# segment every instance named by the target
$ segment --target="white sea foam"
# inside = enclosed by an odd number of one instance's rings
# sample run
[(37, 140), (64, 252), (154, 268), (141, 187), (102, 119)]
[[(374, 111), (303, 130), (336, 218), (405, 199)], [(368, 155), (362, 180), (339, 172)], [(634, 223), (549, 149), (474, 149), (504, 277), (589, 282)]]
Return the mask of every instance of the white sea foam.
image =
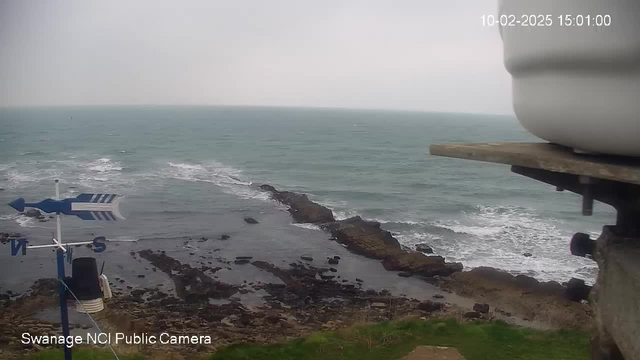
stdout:
[(41, 169), (35, 168), (27, 168), (20, 170), (9, 170), (4, 177), (7, 179), (6, 187), (10, 189), (24, 188), (30, 186), (34, 183), (53, 180), (61, 177), (63, 173), (61, 170), (54, 168)]
[(312, 230), (321, 230), (321, 229), (318, 225), (303, 223), (292, 223), (291, 225), (301, 228)]
[(216, 161), (210, 161), (200, 164), (179, 163), (169, 162), (167, 167), (161, 170), (159, 175), (160, 177), (169, 178), (193, 182), (208, 182), (220, 187), (226, 192), (247, 199), (253, 199), (268, 200), (270, 195), (266, 192), (260, 191), (252, 187), (252, 182), (246, 180), (241, 170), (230, 167)]
[(140, 239), (128, 236), (116, 236), (118, 237), (111, 238), (107, 238), (107, 241), (112, 242), (136, 242)]
[(456, 233), (467, 234), (476, 236), (480, 237), (493, 236), (497, 235), (503, 231), (502, 227), (490, 226), (487, 227), (483, 226), (474, 226), (462, 225), (458, 224), (456, 225), (442, 225), (442, 227), (450, 229)]
[(90, 188), (102, 187), (104, 182), (108, 182), (114, 186), (125, 185), (131, 186), (131, 179), (121, 177), (121, 173), (122, 167), (119, 162), (106, 158), (101, 158), (94, 160), (86, 161), (78, 160), (77, 157), (69, 154), (64, 154), (65, 159), (49, 160), (29, 160), (16, 162), (9, 164), (4, 164), (0, 167), (0, 171), (7, 182), (2, 186), (11, 189), (18, 189), (27, 188), (39, 183), (46, 183), (59, 178), (63, 184), (79, 185)]
[[(410, 247), (421, 242), (426, 242), (433, 247), (436, 254), (444, 256), (450, 261), (460, 261), (468, 268), (483, 266), (491, 266), (503, 269), (513, 273), (530, 275), (542, 280), (566, 281), (572, 277), (578, 277), (590, 282), (594, 282), (598, 267), (592, 261), (570, 255), (568, 248), (570, 233), (558, 229), (556, 219), (543, 217), (534, 210), (513, 206), (478, 206), (475, 211), (466, 212), (457, 220), (433, 222), (419, 230), (402, 232), (396, 236), (402, 244)], [(451, 236), (436, 233), (438, 228), (453, 231)], [(523, 257), (524, 252), (532, 253), (533, 257)], [(564, 248), (566, 251), (557, 251)]]
[(119, 162), (110, 160), (109, 158), (100, 158), (88, 164), (88, 168), (93, 171), (98, 172), (104, 172), (121, 171), (122, 169)]
[(423, 225), (426, 223), (424, 222), (408, 220), (404, 219), (405, 220), (395, 220), (376, 218), (372, 218), (371, 220), (378, 222), (382, 224), (395, 224), (416, 225)]
[(22, 227), (34, 227), (35, 221), (35, 219), (33, 218), (28, 217), (24, 216), (19, 216), (15, 218), (16, 223), (17, 223)]
[(9, 220), (13, 220), (19, 217), (22, 217), (22, 215), (17, 213), (13, 213), (15, 214), (0, 215), (0, 220), (5, 220), (5, 221)]

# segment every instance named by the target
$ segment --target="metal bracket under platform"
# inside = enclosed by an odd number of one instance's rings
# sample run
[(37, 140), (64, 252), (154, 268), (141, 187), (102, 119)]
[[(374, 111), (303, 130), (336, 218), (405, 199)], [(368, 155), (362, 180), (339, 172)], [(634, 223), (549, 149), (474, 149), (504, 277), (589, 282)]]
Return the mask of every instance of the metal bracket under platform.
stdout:
[(582, 211), (583, 215), (591, 215), (594, 200), (609, 204), (617, 210), (616, 226), (605, 226), (595, 245), (585, 234), (575, 234), (571, 246), (573, 254), (584, 256), (583, 250), (593, 256), (599, 267), (598, 279), (591, 295), (598, 333), (593, 342), (592, 359), (604, 360), (624, 359), (631, 360), (640, 360), (640, 282), (640, 159), (580, 153), (576, 153), (570, 148), (548, 143), (467, 143), (463, 144), (435, 144), (430, 146), (430, 154), (442, 156), (511, 165), (512, 172), (555, 186), (559, 190), (568, 190), (583, 196)]

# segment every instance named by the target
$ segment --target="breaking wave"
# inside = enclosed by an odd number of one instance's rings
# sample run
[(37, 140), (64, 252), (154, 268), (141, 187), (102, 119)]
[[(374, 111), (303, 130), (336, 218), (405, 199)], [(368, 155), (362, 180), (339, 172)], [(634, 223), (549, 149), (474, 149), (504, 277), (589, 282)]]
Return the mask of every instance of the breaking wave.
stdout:
[(179, 163), (168, 162), (166, 167), (161, 170), (159, 174), (160, 177), (180, 180), (192, 182), (204, 182), (211, 183), (222, 188), (224, 192), (232, 194), (245, 199), (252, 199), (269, 200), (269, 194), (252, 187), (253, 183), (245, 178), (242, 171), (215, 161), (209, 161), (201, 164)]

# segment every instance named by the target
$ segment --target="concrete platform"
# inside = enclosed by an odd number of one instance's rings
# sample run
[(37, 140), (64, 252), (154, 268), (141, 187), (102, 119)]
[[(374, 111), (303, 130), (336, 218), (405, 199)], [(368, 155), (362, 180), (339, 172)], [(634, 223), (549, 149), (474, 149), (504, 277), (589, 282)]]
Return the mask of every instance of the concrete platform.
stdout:
[(466, 360), (455, 348), (429, 346), (418, 346), (410, 353), (406, 356), (397, 360)]
[(640, 185), (640, 159), (589, 154), (576, 154), (570, 148), (548, 143), (506, 143), (475, 143), (453, 144), (435, 144), (430, 146), (430, 151), (432, 155), (504, 164), (568, 174), (580, 175), (609, 180)]

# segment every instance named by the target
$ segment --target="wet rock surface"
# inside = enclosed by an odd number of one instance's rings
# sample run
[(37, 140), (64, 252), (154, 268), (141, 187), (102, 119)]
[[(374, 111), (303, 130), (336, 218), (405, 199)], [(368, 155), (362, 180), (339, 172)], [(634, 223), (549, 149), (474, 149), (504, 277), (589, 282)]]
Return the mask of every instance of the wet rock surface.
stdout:
[(386, 257), (382, 262), (385, 269), (392, 271), (400, 271), (418, 274), (424, 276), (429, 277), (437, 275), (446, 276), (458, 271), (462, 271), (462, 264), (458, 263), (445, 263), (444, 258), (439, 256), (425, 256), (424, 254), (417, 252), (406, 252), (401, 254)]
[[(380, 222), (364, 220), (359, 216), (352, 217), (344, 220), (335, 221), (333, 214), (330, 209), (313, 202), (306, 195), (285, 191), (279, 191), (270, 185), (262, 185), (261, 189), (271, 193), (273, 198), (282, 203), (290, 206), (289, 211), (296, 222), (319, 224), (321, 228), (332, 234), (332, 239), (345, 245), (351, 252), (371, 258), (381, 260), (385, 269), (392, 271), (401, 271), (403, 277), (409, 277), (413, 274), (429, 277), (437, 275), (444, 276), (462, 270), (462, 265), (458, 263), (445, 263), (444, 258), (437, 256), (426, 256), (421, 252), (407, 251), (403, 249), (397, 239), (388, 231), (382, 229)], [(426, 253), (434, 251), (424, 243), (420, 250)], [(328, 258), (328, 263), (335, 266), (339, 263), (338, 259)]]
[(421, 253), (429, 254), (433, 253), (433, 251), (432, 247), (428, 245), (423, 243), (424, 244), (420, 244), (416, 245), (416, 251), (423, 252)]
[(403, 252), (399, 243), (388, 231), (381, 229), (380, 223), (373, 221), (367, 221), (358, 216), (351, 218), (322, 225), (321, 227), (329, 232), (335, 237), (337, 241), (346, 245), (348, 249), (354, 252), (371, 258), (380, 259), (393, 255), (402, 254)]
[(150, 250), (143, 250), (138, 252), (140, 256), (148, 261), (161, 271), (169, 276), (173, 280), (178, 297), (188, 303), (192, 303), (205, 302), (209, 299), (217, 299), (230, 297), (238, 291), (238, 287), (215, 280), (206, 274), (202, 270), (194, 268), (187, 264), (183, 264), (179, 261), (163, 253), (157, 253)]
[(273, 199), (281, 203), (289, 206), (289, 211), (295, 221), (301, 223), (305, 223), (320, 224), (335, 221), (332, 211), (325, 207), (312, 201), (304, 194), (286, 191), (279, 191), (270, 185), (262, 185), (260, 188), (264, 191), (270, 192)]

